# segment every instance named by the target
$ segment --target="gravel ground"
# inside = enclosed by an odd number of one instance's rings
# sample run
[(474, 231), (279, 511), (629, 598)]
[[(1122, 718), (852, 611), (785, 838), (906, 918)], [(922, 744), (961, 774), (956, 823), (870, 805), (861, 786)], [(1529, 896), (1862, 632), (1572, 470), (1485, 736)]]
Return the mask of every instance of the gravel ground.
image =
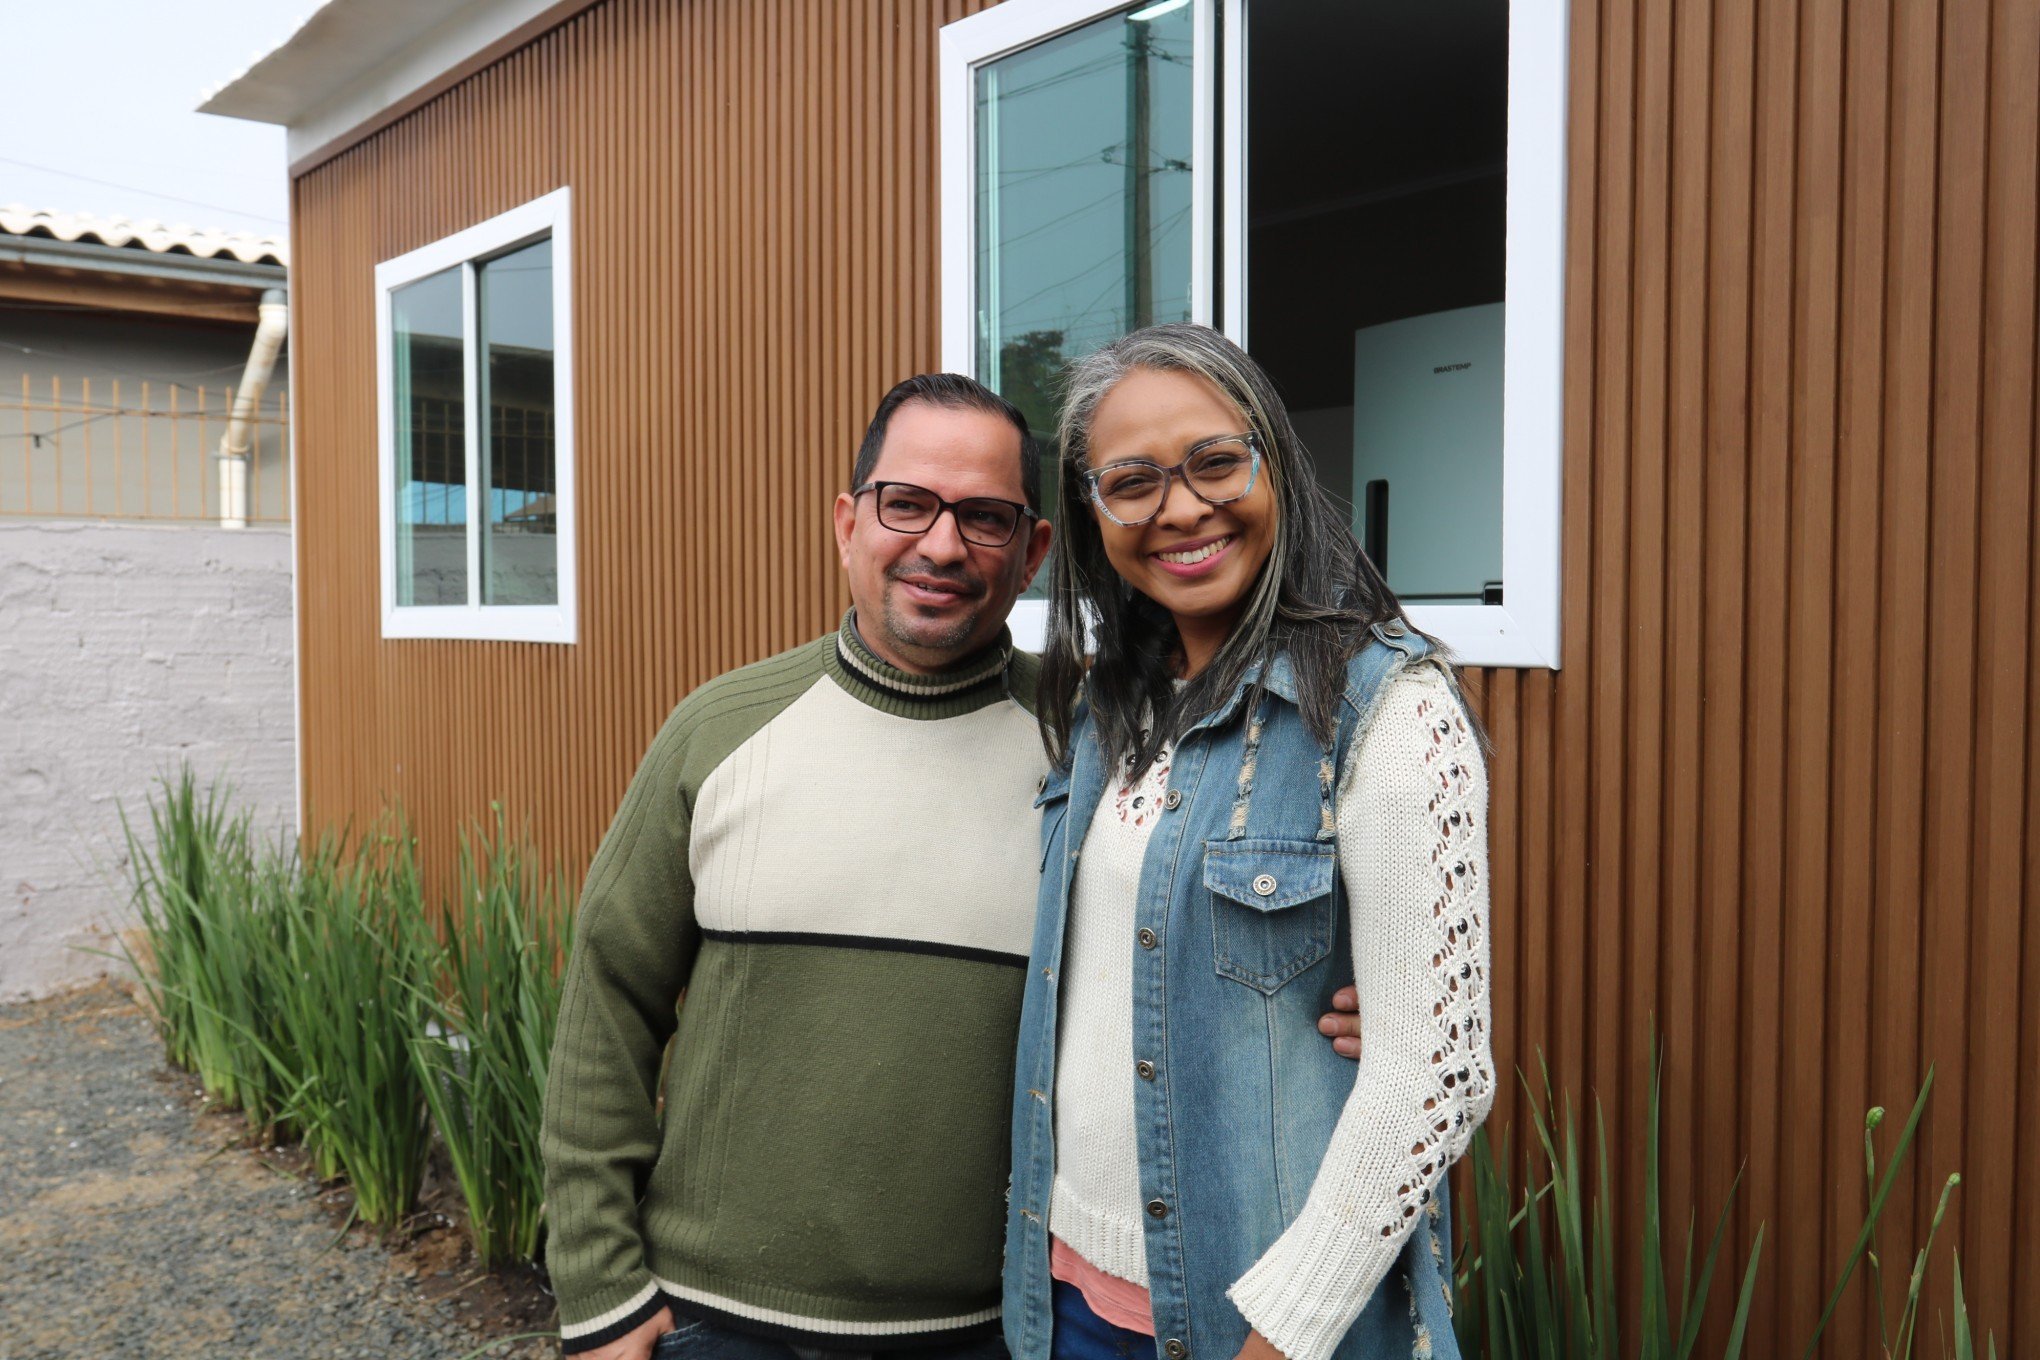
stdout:
[(50, 1000), (0, 1007), (0, 1360), (118, 1356), (189, 1360), (243, 1355), (330, 1360), (462, 1357), (485, 1347), (487, 1357), (556, 1357), (557, 1341), (489, 1342), (550, 1327), (549, 1307), (530, 1275), (483, 1275), (466, 1268), (458, 1238), (435, 1212), (394, 1251), (360, 1228), (342, 1234), (346, 1203), (305, 1176), (301, 1157), (250, 1146), (239, 1117), (203, 1110), (193, 1077), (169, 1069), (143, 1013), (120, 990), (105, 985)]

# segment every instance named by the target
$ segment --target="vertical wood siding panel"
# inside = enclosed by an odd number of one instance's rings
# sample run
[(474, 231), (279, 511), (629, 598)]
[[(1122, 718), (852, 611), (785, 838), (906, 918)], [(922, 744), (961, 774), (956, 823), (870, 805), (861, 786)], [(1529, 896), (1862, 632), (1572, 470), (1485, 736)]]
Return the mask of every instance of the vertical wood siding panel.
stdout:
[[(1831, 1016), (1835, 1034), (1853, 1036), (1831, 1052), (1827, 1097), (1831, 1155), (1861, 1149), (1861, 1114), (1873, 1101), (1870, 1061), (1877, 911), (1878, 790), (1882, 772), (1875, 725), (1885, 685), (1878, 663), (1879, 622), (1883, 618), (1882, 535), (1879, 511), (1885, 450), (1882, 424), (1885, 279), (1888, 255), (1886, 215), (1891, 6), (1884, 0), (1855, 0), (1847, 6), (1842, 230), (1841, 371), (1838, 467), (1834, 730), (1846, 737), (1833, 743), (1836, 830), (1828, 846), (1836, 909), (1829, 917), (1834, 966)], [(1844, 1162), (1829, 1160), (1825, 1175), (1831, 1197), (1826, 1241), (1836, 1244), (1852, 1240), (1869, 1197), (1860, 1178), (1835, 1171)], [(1872, 1307), (1861, 1295), (1838, 1318), (1826, 1355), (1861, 1356), (1872, 1343)]]
[[(1592, 1036), (1601, 998), (1595, 989), (1591, 843), (1594, 807), (1586, 796), (1594, 754), (1593, 685), (1547, 686), (1552, 728), (1550, 783), (1580, 796), (1554, 799), (1543, 872), (1550, 883), (1552, 968), (1546, 976), (1556, 1003), (1543, 1047), (1556, 1068), (1584, 1076), (1592, 1070)], [(1598, 513), (1592, 437), (1592, 364), (1566, 374), (1561, 475), (1565, 502), (1581, 509), (1563, 525), (1561, 590), (1568, 598), (1591, 598)], [(1596, 673), (1598, 637), (1592, 609), (1572, 611), (1561, 621), (1561, 648), (1576, 661), (1583, 681)], [(1573, 167), (1572, 185), (1591, 173), (1595, 100), (1588, 97), (1568, 99), (1576, 124), (1566, 142)], [(1581, 209), (1567, 224), (1566, 249), (1581, 262), (1581, 277), (1592, 279), (1594, 192), (1590, 187), (1572, 199)], [(1593, 328), (1589, 307), (1573, 304), (1562, 317), (1564, 344), (1591, 352)], [(1592, 69), (1591, 32), (1575, 24), (1568, 38), (1572, 53)], [(1576, 302), (1590, 303), (1594, 293), (1590, 283)]]
[[(1988, 0), (1950, 0), (1941, 15), (1933, 293), (1932, 431), (1929, 610), (1931, 632), (1927, 637), (1926, 805), (1923, 829), (1920, 1065), (1936, 1067), (1934, 1117), (1923, 1130), (1919, 1161), (1922, 1212), (1931, 1213), (1945, 1175), (1964, 1161), (1963, 1120), (1975, 1085), (1967, 1040), (1968, 1008), (1944, 1003), (1971, 994), (1970, 963), (1973, 915), (1974, 772), (1981, 765), (1976, 724), (1980, 391), (1989, 21)], [(1944, 1229), (1951, 1243), (1963, 1244), (1973, 1196), (1959, 1193), (1951, 1200)], [(1932, 1262), (1935, 1279), (1951, 1274), (1945, 1259)]]
[(714, 535), (717, 564), (725, 564), (728, 604), (713, 611), (716, 623), (712, 646), (704, 661), (704, 675), (716, 674), (738, 650), (735, 633), (748, 591), (741, 546), (743, 526), (733, 509), (742, 499), (739, 437), (728, 409), (733, 371), (731, 351), (737, 339), (729, 294), (734, 230), (725, 141), (731, 124), (728, 106), (728, 25), (732, 22), (730, 6), (701, 6), (706, 53), (708, 94), (698, 132), (704, 164), (705, 189), (712, 207), (706, 221), (704, 272), (699, 281), (707, 302), (704, 319), (710, 344), (705, 387), (702, 392), (704, 455), (712, 459), (716, 470), (710, 503), (720, 530)]
[(1693, 1204), (1704, 1146), (1698, 1073), (1710, 1027), (1700, 1012), (1702, 789), (1704, 690), (1696, 680), (1705, 673), (1702, 585), (1705, 578), (1705, 370), (1708, 264), (1709, 91), (1712, 79), (1712, 12), (1707, 4), (1673, 6), (1670, 259), (1672, 263), (1668, 360), (1667, 520), (1668, 650), (1668, 757), (1665, 769), (1665, 924), (1660, 965), (1665, 975), (1665, 1189), (1673, 1204)]
[[(2035, 1177), (2028, 1138), (2037, 1078), (2020, 1061), (2020, 1030), (2031, 1028), (2034, 1005), (2020, 989), (2021, 933), (2032, 938), (2017, 908), (2033, 896), (2022, 833), (2031, 797), (2026, 749), (2034, 734), (2024, 703), (2032, 672), (2024, 660), (2031, 642), (2033, 520), (2036, 204), (2040, 199), (2040, 98), (2028, 58), (2040, 48), (2040, 4), (1995, 4), (1986, 59), (1989, 69), (1980, 418), (1982, 523), (1979, 550), (1979, 737), (1973, 938), (1972, 1089), (1962, 1120), (1970, 1138), (1962, 1153), (1970, 1221), (1964, 1244), (1965, 1278), (1981, 1317), (2030, 1342), (2040, 1321), (2040, 1251), (2032, 1246), (2034, 1215), (2018, 1210)], [(2023, 1237), (2023, 1251), (2005, 1249)]]
[[(1568, 234), (1564, 673), (1476, 671), (1468, 682), (1493, 737), (1496, 1037), (1507, 1070), (1549, 1054), (1556, 1082), (1607, 1110), (1623, 1205), (1640, 1190), (1651, 1016), (1665, 1039), (1667, 1223), (1714, 1212), (1747, 1157), (1733, 1245), (1770, 1224), (1752, 1348), (1795, 1352), (1861, 1217), (1860, 1115), (1874, 1101), (1901, 1110), (1929, 1061), (1940, 1075), (1931, 1130), (1885, 1229), (1887, 1252), (1905, 1257), (1947, 1169), (1965, 1171), (1958, 1230), (1974, 1302), (2002, 1342), (2040, 1322), (2040, 1181), (2017, 1133), (2040, 1122), (2039, 934), (2025, 920), (2039, 858), (2040, 546), (2034, 527), (2036, 7), (2031, 0), (1653, 0), (1574, 5)], [(546, 34), (294, 182), (302, 748), (308, 835), (399, 803), (411, 817), (435, 892), (451, 887), (457, 833), (498, 800), (577, 887), (638, 759), (671, 705), (701, 680), (832, 626), (846, 598), (825, 519), (876, 396), (937, 359), (936, 29), (978, 1), (608, 0)], [(574, 648), (379, 639), (376, 520), (372, 265), (563, 184), (572, 185), (583, 640)], [(1865, 1308), (1849, 1306), (1824, 1353), (1855, 1357), (1875, 1345)], [(1525, 1100), (1511, 1081), (1496, 1111), (1523, 1146)]]
[[(1939, 6), (1916, 0), (1893, 9), (1892, 95), (1888, 155), (1890, 161), (1885, 402), (1885, 461), (1882, 491), (1884, 604), (1879, 661), (1886, 680), (1877, 733), (1880, 746), (1876, 985), (1894, 1003), (1877, 1008), (1871, 1067), (1878, 1100), (1903, 1107), (1916, 1074), (1922, 1033), (1920, 1006), (1899, 1000), (1918, 997), (1922, 979), (1922, 911), (1928, 704), (1930, 529), (1933, 343)], [(1887, 1210), (1886, 1240), (1910, 1243), (1927, 1226), (1927, 1180), (1916, 1158), (1900, 1174)], [(1886, 1305), (1894, 1317), (1902, 1304), (1903, 1272), (1889, 1272)]]
[[(688, 267), (681, 300), (689, 319), (686, 441), (680, 453), (689, 465), (687, 522), (700, 549), (689, 561), (694, 591), (714, 576), (714, 566), (727, 560), (721, 555), (718, 478), (723, 464), (707, 437), (713, 422), (704, 402), (711, 387), (711, 366), (718, 344), (711, 323), (712, 242), (716, 239), (711, 211), (714, 196), (701, 149), (707, 130), (713, 126), (712, 83), (704, 75), (709, 60), (706, 29), (706, 6), (694, 5), (682, 11), (688, 44), (681, 86), (686, 95), (687, 113), (677, 136), (687, 184)], [(683, 689), (699, 683), (706, 675), (722, 610), (703, 608), (694, 609), (687, 636), (692, 644)]]
[[(1703, 356), (1701, 679), (1701, 782), (1699, 1000), (1694, 1059), (1699, 1087), (1697, 1129), (1717, 1120), (1737, 1136), (1703, 1136), (1697, 1144), (1695, 1186), (1703, 1222), (1711, 1222), (1735, 1193), (1734, 1240), (1746, 1243), (1755, 1232), (1745, 1191), (1734, 1188), (1747, 1148), (1740, 1134), (1748, 1085), (1744, 1072), (1743, 884), (1742, 819), (1747, 797), (1745, 671), (1751, 654), (1747, 636), (1751, 281), (1755, 16), (1753, 0), (1716, 0), (1709, 48), (1706, 232), (1707, 282)], [(1726, 1340), (1726, 1317), (1715, 1313), (1702, 1343), (1719, 1352)]]
[(760, 7), (755, 1), (733, 9), (732, 35), (736, 56), (729, 70), (728, 104), (730, 131), (728, 172), (737, 221), (731, 241), (737, 296), (749, 301), (740, 307), (733, 296), (730, 313), (735, 335), (730, 358), (734, 374), (732, 422), (739, 447), (746, 450), (741, 499), (749, 532), (744, 543), (744, 572), (750, 591), (737, 642), (744, 655), (769, 654), (776, 593), (777, 563), (787, 543), (777, 532), (777, 507), (770, 504), (770, 450), (759, 447), (758, 387), (769, 380), (760, 349), (763, 326), (762, 308), (769, 305), (763, 289), (757, 246), (762, 224), (762, 177), (757, 141), (763, 68), (760, 47)]
[[(820, 168), (823, 158), (823, 81), (819, 78), (825, 35), (816, 0), (798, 0), (791, 22), (801, 47), (794, 64), (811, 75), (800, 83), (801, 121), (792, 143), (800, 164), (801, 202), (800, 233), (792, 249), (798, 288), (794, 327), (802, 342), (794, 390), (796, 445), (794, 452), (804, 484), (817, 488), (815, 512), (826, 515), (830, 499), (826, 469), (836, 469), (838, 486), (849, 486), (849, 451), (837, 452), (830, 447), (831, 424), (822, 393), (827, 370), (825, 349), (815, 341), (825, 333), (825, 299), (822, 289), (826, 211)], [(833, 570), (833, 539), (826, 527), (818, 534), (803, 577), (803, 587), (826, 599)]]
[(1631, 991), (1626, 974), (1627, 924), (1625, 798), (1625, 707), (1628, 670), (1626, 556), (1630, 548), (1627, 442), (1631, 243), (1633, 236), (1633, 11), (1625, 6), (1605, 16), (1595, 5), (1574, 8), (1571, 64), (1598, 76), (1573, 86), (1568, 134), (1568, 255), (1583, 278), (1566, 296), (1566, 352), (1593, 357), (1566, 370), (1566, 447), (1584, 455), (1592, 484), (1591, 543), (1585, 584), (1593, 601), (1589, 666), (1591, 766), (1587, 815), (1589, 977), (1594, 988), (1589, 1019), (1589, 1080), (1593, 1096), (1612, 1112), (1623, 1106)]
[[(1749, 291), (1747, 560), (1741, 686), (1745, 718), (1742, 825), (1743, 994), (1740, 1045), (1742, 1112), (1737, 1156), (1748, 1158), (1745, 1182), (1737, 1197), (1737, 1250), (1750, 1242), (1767, 1205), (1784, 1205), (1787, 1183), (1782, 1175), (1780, 1110), (1786, 1106), (1779, 1035), (1784, 1032), (1784, 940), (1790, 903), (1783, 890), (1784, 840), (1788, 797), (1785, 713), (1789, 702), (1791, 642), (1788, 536), (1792, 504), (1791, 418), (1795, 376), (1793, 327), (1798, 55), (1797, 6), (1768, 0), (1756, 12)], [(1752, 1336), (1774, 1336), (1773, 1354), (1787, 1351), (1775, 1291), (1764, 1291), (1750, 1324)], [(1817, 1224), (1817, 1195), (1797, 1187), (1798, 1221)]]
[[(1476, 671), (1479, 715), (1494, 747), (1490, 760), (1489, 856), (1492, 865), (1491, 902), (1520, 902), (1519, 823), (1512, 810), (1522, 803), (1515, 782), (1519, 776), (1521, 742), (1517, 703), (1518, 673), (1511, 671)], [(1527, 1029), (1523, 1007), (1532, 1004), (1531, 983), (1525, 970), (1521, 910), (1514, 908), (1506, 915), (1491, 911), (1492, 1037), (1497, 1054), (1528, 1052), (1519, 1038)], [(1497, 1093), (1494, 1118), (1510, 1118), (1514, 1127), (1522, 1127), (1522, 1093), (1518, 1084), (1504, 1078)]]
[[(1507, 860), (1491, 855), (1512, 868), (1508, 915), (1517, 941), (1517, 965), (1512, 975), (1520, 993), (1513, 999), (1517, 1022), (1512, 1028), (1515, 1052), (1526, 1060), (1500, 1069), (1529, 1071), (1539, 1050), (1549, 1054), (1556, 1031), (1556, 990), (1549, 866), (1551, 802), (1550, 728), (1542, 696), (1549, 688), (1544, 674), (1526, 671), (1505, 674), (1516, 756), (1513, 776), (1504, 786), (1513, 796), (1492, 801), (1490, 827), (1506, 826), (1512, 837)], [(1519, 1105), (1515, 1128), (1530, 1132)]]
[[(1781, 1081), (1775, 1114), (1781, 1193), (1776, 1246), (1778, 1302), (1816, 1298), (1826, 1285), (1830, 1265), (1848, 1246), (1828, 1230), (1826, 1183), (1857, 1154), (1855, 1138), (1821, 1097), (1831, 1043), (1846, 1031), (1829, 1023), (1831, 929), (1854, 930), (1834, 901), (1828, 846), (1836, 831), (1829, 780), (1834, 708), (1836, 456), (1838, 383), (1843, 25), (1842, 0), (1807, 0), (1799, 33), (1797, 168), (1790, 436), (1789, 572), (1785, 665), (1785, 771), (1783, 1001), (1780, 1034)], [(1771, 1353), (1793, 1354), (1801, 1320), (1784, 1306), (1776, 1307)]]
[[(1668, 1004), (1661, 961), (1663, 949), (1678, 948), (1666, 899), (1667, 601), (1669, 386), (1671, 67), (1671, 17), (1668, 5), (1638, 6), (1633, 49), (1637, 92), (1632, 287), (1636, 298), (1630, 330), (1631, 362), (1629, 475), (1632, 497), (1628, 567), (1630, 662), (1626, 803), (1630, 859), (1625, 884), (1633, 918), (1628, 949), (1632, 1037), (1624, 1060), (1633, 1079), (1625, 1100), (1615, 1107), (1618, 1128), (1643, 1128), (1651, 1087), (1648, 1077), (1666, 1024)], [(1619, 1139), (1623, 1184), (1632, 1194), (1642, 1185), (1646, 1161), (1641, 1139)], [(1636, 1298), (1642, 1280), (1636, 1252), (1619, 1257), (1624, 1298)], [(1609, 0), (1612, 13), (1630, 9), (1625, 0)]]

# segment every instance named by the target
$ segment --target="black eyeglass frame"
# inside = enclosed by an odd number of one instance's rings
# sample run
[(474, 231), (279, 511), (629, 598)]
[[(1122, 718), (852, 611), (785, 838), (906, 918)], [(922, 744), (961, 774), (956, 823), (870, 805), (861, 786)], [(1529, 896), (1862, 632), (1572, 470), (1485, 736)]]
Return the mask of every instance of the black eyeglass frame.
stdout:
[[(966, 497), (956, 501), (947, 500), (925, 487), (901, 481), (872, 481), (853, 488), (850, 493), (854, 498), (868, 492), (881, 493), (874, 505), (875, 516), (880, 526), (897, 533), (918, 535), (930, 532), (945, 511), (951, 514), (959, 535), (964, 541), (980, 547), (1003, 548), (1011, 545), (1025, 520), (1041, 520), (1041, 514), (1025, 504), (988, 496)], [(916, 529), (903, 529), (887, 522), (883, 510), (883, 490), (890, 487), (902, 487), (925, 496), (936, 502), (936, 509), (926, 525)], [(971, 536), (958, 512), (960, 508), (974, 502), (1005, 506), (1017, 512), (1012, 529), (1003, 541), (992, 543)]]
[[(1114, 523), (1122, 527), (1139, 527), (1153, 521), (1167, 505), (1171, 479), (1180, 477), (1193, 496), (1208, 505), (1218, 506), (1235, 502), (1250, 494), (1257, 482), (1261, 456), (1260, 439), (1257, 431), (1250, 429), (1241, 433), (1213, 436), (1190, 445), (1177, 465), (1166, 466), (1146, 460), (1120, 460), (1101, 468), (1083, 468), (1079, 474), (1095, 507)], [(1246, 485), (1238, 494), (1216, 500), (1203, 494), (1191, 481), (1187, 472), (1190, 463), (1201, 451), (1228, 442), (1243, 442), (1249, 450), (1250, 466)], [(1129, 467), (1147, 468), (1162, 476), (1161, 493), (1153, 511), (1142, 519), (1123, 520), (1106, 505), (1098, 484), (1107, 473)]]

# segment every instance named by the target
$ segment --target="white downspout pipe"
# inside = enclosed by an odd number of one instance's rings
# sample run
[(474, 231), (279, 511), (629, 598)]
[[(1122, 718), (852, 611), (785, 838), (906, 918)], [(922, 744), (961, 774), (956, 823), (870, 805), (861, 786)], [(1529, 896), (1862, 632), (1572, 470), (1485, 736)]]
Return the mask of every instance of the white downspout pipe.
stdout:
[(259, 320), (242, 381), (237, 388), (229, 421), (218, 450), (220, 527), (237, 529), (247, 527), (248, 487), (249, 425), (268, 383), (288, 329), (288, 306), (284, 290), (265, 290), (258, 306)]

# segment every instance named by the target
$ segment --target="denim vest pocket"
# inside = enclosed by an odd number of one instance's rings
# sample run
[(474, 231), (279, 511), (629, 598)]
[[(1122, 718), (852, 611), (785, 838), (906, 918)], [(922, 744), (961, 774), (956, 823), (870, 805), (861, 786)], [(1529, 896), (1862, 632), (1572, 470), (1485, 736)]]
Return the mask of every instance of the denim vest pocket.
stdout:
[(1204, 879), (1211, 896), (1214, 960), (1217, 973), (1269, 995), (1329, 954), (1335, 937), (1335, 845), (1311, 840), (1245, 839), (1206, 841)]

